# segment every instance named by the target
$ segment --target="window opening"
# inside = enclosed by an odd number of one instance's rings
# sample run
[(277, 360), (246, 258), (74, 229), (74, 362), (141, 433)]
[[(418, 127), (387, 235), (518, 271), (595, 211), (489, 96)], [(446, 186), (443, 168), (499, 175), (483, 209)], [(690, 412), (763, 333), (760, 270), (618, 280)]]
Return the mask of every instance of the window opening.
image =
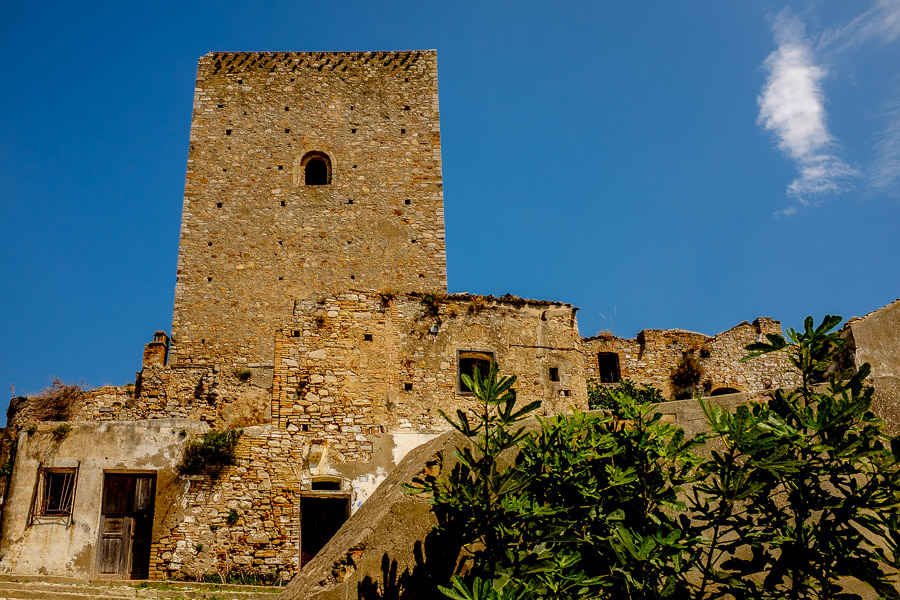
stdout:
[(549, 377), (550, 381), (555, 382), (556, 382), (560, 381), (559, 374), (559, 369), (556, 367), (550, 367), (549, 370)]
[(326, 154), (319, 152), (310, 152), (305, 156), (301, 162), (304, 172), (304, 177), (305, 185), (329, 185), (331, 182), (331, 163), (329, 158)]
[(314, 480), (311, 484), (311, 489), (315, 491), (341, 491), (341, 482), (337, 480)]
[(371, 334), (364, 334), (363, 336), (363, 340), (366, 341), (370, 342), (373, 341), (373, 335)]
[(458, 351), (458, 392), (465, 394), (469, 394), (473, 391), (463, 382), (462, 375), (467, 375), (474, 378), (474, 372), (477, 367), (483, 378), (489, 372), (494, 356), (492, 352), (476, 351), (461, 351)]
[(598, 362), (598, 374), (601, 383), (618, 383), (620, 379), (619, 357), (617, 353), (611, 352), (602, 352), (597, 354)]
[(28, 524), (43, 523), (61, 523), (60, 518), (68, 526), (72, 521), (72, 515), (77, 484), (79, 467), (59, 468), (45, 468), (41, 463), (37, 470), (34, 490), (31, 505), (28, 516)]
[(404, 383), (404, 390), (407, 391), (412, 391), (413, 387), (413, 384), (411, 383)]
[(74, 497), (75, 477), (75, 469), (55, 470), (45, 469), (41, 501), (38, 515), (43, 516), (66, 516), (71, 515)]

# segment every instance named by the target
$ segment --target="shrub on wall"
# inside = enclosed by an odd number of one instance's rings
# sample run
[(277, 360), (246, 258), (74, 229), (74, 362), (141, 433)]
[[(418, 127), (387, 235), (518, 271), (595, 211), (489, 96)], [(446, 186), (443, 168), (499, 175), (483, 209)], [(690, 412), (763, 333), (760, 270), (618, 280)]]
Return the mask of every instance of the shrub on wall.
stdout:
[(607, 410), (614, 411), (619, 404), (622, 396), (630, 398), (639, 404), (657, 404), (666, 401), (661, 390), (649, 384), (643, 384), (639, 385), (629, 379), (625, 379), (613, 386), (600, 384), (595, 378), (589, 378), (587, 384), (589, 406), (590, 410)]
[(673, 387), (673, 391), (675, 399), (685, 399), (690, 398), (701, 389), (700, 384), (703, 374), (703, 370), (699, 359), (695, 354), (693, 350), (689, 350), (684, 353), (670, 373), (670, 377)]
[(242, 430), (236, 429), (234, 430), (211, 430), (207, 432), (199, 439), (193, 439), (186, 444), (182, 460), (177, 467), (180, 474), (198, 474), (208, 470), (215, 474), (222, 466), (236, 464), (236, 449)]

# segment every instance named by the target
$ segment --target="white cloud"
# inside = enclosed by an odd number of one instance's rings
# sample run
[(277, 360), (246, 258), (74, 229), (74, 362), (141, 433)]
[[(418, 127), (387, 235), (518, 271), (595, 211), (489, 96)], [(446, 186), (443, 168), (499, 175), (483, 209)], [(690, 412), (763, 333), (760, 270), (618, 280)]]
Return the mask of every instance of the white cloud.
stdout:
[(900, 0), (879, 0), (874, 7), (858, 16), (844, 26), (826, 31), (820, 36), (818, 46), (824, 51), (829, 51), (833, 53), (845, 51), (851, 47), (865, 42), (874, 41), (884, 44), (893, 42), (900, 38)]
[[(827, 126), (827, 119), (821, 82), (827, 75), (825, 69), (816, 64), (813, 53), (800, 21), (788, 12), (782, 12), (773, 27), (778, 48), (765, 60), (764, 67), (769, 73), (758, 100), (760, 111), (757, 122), (775, 136), (779, 148), (797, 163), (799, 175), (788, 187), (787, 193), (803, 205), (812, 204), (817, 196), (842, 192), (849, 188), (849, 180), (858, 173), (833, 153), (835, 142)], [(796, 213), (796, 206), (777, 213), (787, 215)]]
[(874, 190), (894, 196), (900, 195), (900, 93), (897, 98), (885, 111), (885, 125), (874, 147), (876, 157), (868, 171), (869, 184)]

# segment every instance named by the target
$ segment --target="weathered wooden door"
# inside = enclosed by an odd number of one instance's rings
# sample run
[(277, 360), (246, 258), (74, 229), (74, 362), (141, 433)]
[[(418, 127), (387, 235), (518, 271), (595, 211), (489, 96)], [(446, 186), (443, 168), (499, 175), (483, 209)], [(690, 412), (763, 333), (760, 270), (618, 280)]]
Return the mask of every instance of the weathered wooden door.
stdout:
[(98, 575), (105, 577), (143, 579), (148, 575), (155, 492), (155, 474), (119, 474), (107, 473), (104, 480), (98, 553)]

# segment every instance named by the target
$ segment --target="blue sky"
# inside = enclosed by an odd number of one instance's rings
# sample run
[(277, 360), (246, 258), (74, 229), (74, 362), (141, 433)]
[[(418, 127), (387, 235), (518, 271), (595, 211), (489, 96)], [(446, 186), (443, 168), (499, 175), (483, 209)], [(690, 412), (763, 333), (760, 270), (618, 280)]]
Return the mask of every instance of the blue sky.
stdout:
[(210, 51), (438, 49), (449, 290), (563, 300), (577, 305), (582, 336), (606, 330), (628, 337), (645, 328), (683, 328), (712, 334), (764, 314), (797, 326), (806, 314), (863, 314), (900, 297), (900, 0), (775, 2), (524, 2), (215, 2), (5, 2), (0, 5), (0, 49), (5, 60), (0, 98), (0, 272), (0, 383), (26, 395), (48, 385), (50, 376), (97, 385), (132, 381), (145, 343), (156, 329), (170, 329), (185, 164), (197, 58)]

